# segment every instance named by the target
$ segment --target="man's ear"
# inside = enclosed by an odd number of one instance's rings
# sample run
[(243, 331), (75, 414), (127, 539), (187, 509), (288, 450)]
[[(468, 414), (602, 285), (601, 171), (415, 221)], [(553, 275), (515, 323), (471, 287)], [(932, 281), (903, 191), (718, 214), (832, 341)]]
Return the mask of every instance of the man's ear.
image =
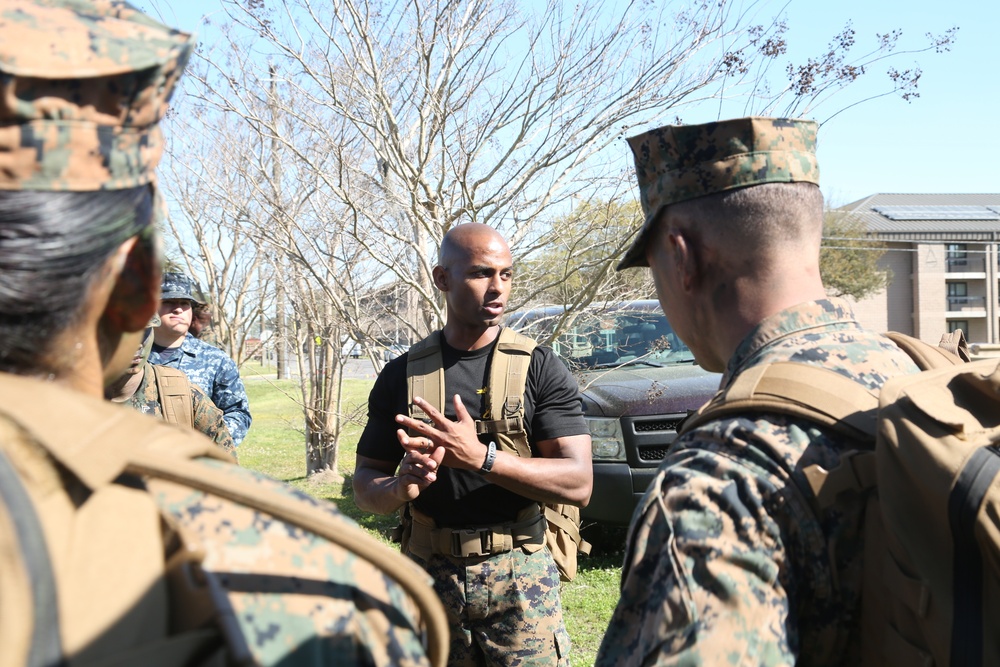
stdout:
[(150, 319), (159, 308), (162, 271), (162, 266), (154, 238), (142, 239), (134, 237), (121, 245), (113, 258), (112, 271), (118, 271), (110, 277), (115, 280), (103, 317), (111, 326), (122, 332), (133, 332), (146, 328)]
[(446, 292), (449, 290), (448, 283), (448, 272), (443, 266), (435, 266), (432, 271), (432, 275), (435, 286), (442, 292)]
[(700, 280), (699, 266), (695, 247), (696, 243), (683, 230), (671, 229), (666, 233), (668, 247), (673, 257), (674, 268), (679, 272), (680, 283), (685, 291), (690, 291)]

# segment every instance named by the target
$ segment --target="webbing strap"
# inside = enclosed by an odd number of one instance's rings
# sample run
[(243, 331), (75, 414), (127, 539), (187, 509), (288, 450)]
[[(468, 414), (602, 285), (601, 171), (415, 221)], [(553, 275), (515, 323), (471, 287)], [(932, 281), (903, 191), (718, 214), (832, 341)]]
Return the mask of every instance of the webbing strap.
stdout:
[[(965, 363), (969, 359), (962, 359), (960, 343), (947, 335), (942, 336), (942, 346), (934, 346), (908, 335), (896, 332), (887, 332), (883, 334), (909, 355), (921, 370), (926, 370), (942, 368), (947, 368)], [(953, 342), (955, 346), (955, 351), (949, 351), (949, 347)]]
[(192, 407), (192, 391), (190, 382), (185, 373), (177, 369), (164, 366), (151, 364), (165, 421), (194, 428), (194, 417)]
[(19, 615), (29, 611), (32, 616), (31, 636), (27, 663), (28, 667), (51, 667), (63, 664), (56, 587), (51, 561), (39, 520), (29, 496), (5, 453), (0, 448), (0, 504), (5, 506), (3, 510), (13, 527), (21, 562), (28, 577), (31, 594), (30, 610), (16, 610)]
[[(524, 434), (523, 415), (523, 399), (532, 352), (536, 345), (535, 341), (508, 328), (501, 328), (489, 370), (486, 410), (482, 419), (476, 421), (477, 435), (504, 433)], [(410, 415), (416, 419), (427, 420), (426, 413), (412, 405), (413, 398), (419, 395), (443, 413), (445, 404), (444, 370), (440, 339), (441, 331), (436, 331), (410, 348), (407, 359), (407, 371), (408, 395)]]
[(710, 401), (685, 421), (682, 428), (682, 433), (725, 416), (745, 416), (749, 413), (762, 413), (771, 412), (804, 418), (835, 429), (853, 439), (873, 439), (876, 431), (877, 394), (845, 376), (826, 368), (795, 362), (779, 362), (755, 366), (738, 375), (730, 386), (720, 392)]
[[(523, 399), (532, 352), (536, 345), (535, 341), (508, 328), (503, 328), (500, 332), (492, 367), (490, 371), (490, 381), (488, 395), (488, 416), (494, 419), (504, 419), (514, 417), (523, 418), (524, 407)], [(497, 373), (501, 357), (505, 362), (504, 373)]]
[(440, 339), (441, 333), (436, 331), (412, 346), (408, 352), (406, 373), (408, 386), (408, 397), (410, 417), (429, 422), (429, 418), (424, 411), (414, 406), (412, 402), (414, 397), (421, 397), (443, 413), (445, 402), (445, 391), (443, 373), (443, 362)]

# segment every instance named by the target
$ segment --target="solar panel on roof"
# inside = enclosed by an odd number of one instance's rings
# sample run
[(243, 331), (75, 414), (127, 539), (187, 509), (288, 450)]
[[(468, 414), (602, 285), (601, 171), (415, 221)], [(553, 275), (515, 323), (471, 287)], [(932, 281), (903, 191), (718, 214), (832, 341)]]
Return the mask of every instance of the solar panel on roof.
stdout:
[(891, 220), (901, 221), (918, 220), (1000, 220), (1000, 207), (949, 205), (893, 205), (872, 207), (874, 211)]

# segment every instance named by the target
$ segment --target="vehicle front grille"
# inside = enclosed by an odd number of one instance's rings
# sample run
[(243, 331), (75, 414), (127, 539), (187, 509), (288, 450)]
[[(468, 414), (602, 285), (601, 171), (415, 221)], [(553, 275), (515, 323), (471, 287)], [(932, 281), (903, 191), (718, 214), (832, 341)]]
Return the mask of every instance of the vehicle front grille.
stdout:
[(644, 461), (662, 461), (665, 457), (670, 447), (641, 447), (638, 452), (641, 460)]
[(638, 421), (634, 422), (634, 428), (636, 433), (647, 433), (660, 431), (675, 432), (677, 428), (683, 420), (683, 418), (672, 419), (668, 418), (645, 421)]
[(633, 464), (642, 467), (654, 467), (665, 458), (671, 444), (676, 438), (676, 431), (686, 416), (685, 414), (667, 414), (622, 418), (625, 429), (626, 447), (630, 450), (629, 457)]

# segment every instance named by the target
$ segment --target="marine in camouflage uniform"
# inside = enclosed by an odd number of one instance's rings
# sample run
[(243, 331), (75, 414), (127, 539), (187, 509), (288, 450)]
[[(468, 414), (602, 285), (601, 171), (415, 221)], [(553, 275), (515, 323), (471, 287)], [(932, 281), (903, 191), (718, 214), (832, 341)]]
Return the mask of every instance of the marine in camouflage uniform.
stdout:
[[(235, 446), (224, 421), (221, 412), (198, 386), (191, 384), (191, 405), (193, 421), (192, 427), (214, 441), (222, 450), (235, 455)], [(126, 401), (129, 406), (141, 413), (151, 415), (160, 419), (165, 418), (161, 399), (154, 376), (154, 365), (147, 361), (142, 364), (142, 380), (135, 394)]]
[[(597, 665), (847, 665), (860, 663), (860, 596), (863, 559), (861, 500), (836, 512), (818, 513), (802, 490), (809, 488), (801, 469), (815, 463), (831, 471), (857, 443), (802, 419), (763, 413), (713, 419), (676, 438), (632, 519), (627, 542), (619, 600), (598, 654)], [(814, 153), (816, 125), (802, 120), (751, 118), (692, 126), (668, 126), (631, 139), (646, 222), (618, 268), (650, 265), (667, 318), (704, 367), (723, 372), (722, 388), (760, 364), (793, 361), (827, 367), (873, 390), (889, 378), (918, 371), (908, 356), (885, 337), (860, 327), (846, 302), (826, 297), (817, 270), (822, 211)]]
[[(224, 419), (236, 446), (241, 444), (252, 422), (248, 399), (238, 368), (233, 360), (221, 350), (184, 332), (180, 344), (175, 343), (178, 337), (174, 335), (169, 346), (155, 344), (149, 358), (150, 363), (175, 368), (185, 373), (192, 383), (200, 387), (223, 413)], [(195, 282), (187, 276), (179, 273), (166, 273), (163, 278), (162, 297), (165, 304), (160, 314), (165, 319), (170, 316), (170, 309), (165, 303), (169, 300), (185, 300), (190, 302), (192, 308), (202, 303), (197, 296), (200, 292)], [(165, 321), (157, 330), (156, 334), (158, 343), (170, 335)], [(189, 326), (194, 312), (187, 312)]]
[(6, 0), (0, 10), (0, 266), (0, 518), (0, 665), (100, 664), (430, 665), (428, 637), (441, 639), (444, 614), (421, 570), (368, 536), (334, 507), (256, 473), (238, 467), (207, 438), (139, 415), (103, 400), (102, 385), (124, 372), (158, 303), (161, 258), (154, 219), (155, 171), (163, 146), (158, 123), (195, 42), (190, 35), (161, 25), (125, 3), (108, 1)]
[(435, 286), (445, 293), (448, 315), (444, 329), (438, 335), (444, 372), (444, 415), (417, 395), (412, 399), (429, 421), (409, 418), (408, 365), (415, 349), (388, 363), (377, 379), (369, 398), (368, 421), (360, 440), (353, 486), (358, 507), (386, 515), (406, 504), (414, 519), (405, 551), (430, 574), (448, 613), (451, 629), (450, 666), (568, 665), (570, 646), (562, 615), (558, 570), (544, 542), (544, 517), (540, 515), (538, 501), (586, 504), (592, 489), (591, 445), (576, 382), (550, 348), (536, 347), (529, 363), (523, 406), (531, 457), (497, 449), (488, 434), (478, 435), (474, 420), (485, 418), (489, 363), (500, 338), (499, 322), (509, 295), (513, 271), (510, 250), (497, 231), (483, 224), (469, 223), (454, 226), (443, 239), (439, 261), (434, 270)]
[[(105, 397), (113, 402), (124, 404), (139, 412), (161, 419), (167, 418), (157, 380), (157, 370), (147, 361), (153, 338), (153, 329), (160, 324), (159, 316), (154, 316), (147, 327), (144, 339), (140, 344), (132, 363), (119, 380), (105, 387)], [(169, 370), (168, 373), (177, 373), (176, 377), (166, 378), (167, 383), (180, 381), (183, 390), (180, 395), (190, 401), (190, 410), (174, 417), (174, 422), (193, 428), (209, 437), (222, 449), (235, 457), (235, 446), (222, 417), (222, 413), (199, 387), (191, 384), (181, 372)], [(184, 416), (191, 417), (190, 423), (182, 423), (178, 418)]]

